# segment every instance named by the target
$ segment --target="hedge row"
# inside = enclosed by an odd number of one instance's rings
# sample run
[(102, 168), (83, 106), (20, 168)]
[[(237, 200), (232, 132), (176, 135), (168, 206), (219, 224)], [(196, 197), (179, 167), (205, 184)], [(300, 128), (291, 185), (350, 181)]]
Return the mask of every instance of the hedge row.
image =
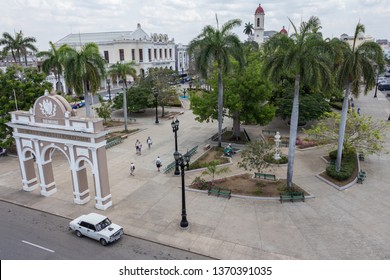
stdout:
[[(329, 165), (326, 169), (326, 171), (327, 175), (335, 179), (335, 180), (342, 181), (347, 179), (351, 177), (355, 168), (357, 161), (356, 151), (349, 151), (345, 152), (347, 153), (343, 153), (342, 158), (341, 167), (339, 172), (336, 171), (336, 165)], [(337, 156), (337, 150), (329, 153), (329, 157), (333, 160), (336, 160)]]

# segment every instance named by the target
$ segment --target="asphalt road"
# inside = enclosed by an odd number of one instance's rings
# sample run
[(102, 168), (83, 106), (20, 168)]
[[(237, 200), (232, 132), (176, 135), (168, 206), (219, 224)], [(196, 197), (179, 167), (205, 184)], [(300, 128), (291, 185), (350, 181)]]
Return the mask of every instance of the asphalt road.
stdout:
[(198, 260), (209, 259), (206, 257), (178, 249), (162, 245), (125, 235), (118, 241), (105, 247), (96, 241), (85, 237), (79, 238), (67, 228), (70, 220), (65, 218), (0, 201), (0, 225), (0, 259), (5, 260), (89, 260), (185, 260)]

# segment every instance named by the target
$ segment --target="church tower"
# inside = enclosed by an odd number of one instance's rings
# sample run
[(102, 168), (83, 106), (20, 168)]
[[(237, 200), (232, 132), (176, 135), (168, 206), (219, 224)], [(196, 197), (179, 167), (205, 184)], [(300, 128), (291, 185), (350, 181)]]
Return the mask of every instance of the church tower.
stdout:
[(261, 46), (264, 41), (264, 17), (265, 15), (264, 10), (261, 6), (261, 4), (259, 4), (259, 5), (255, 12), (254, 19), (255, 19), (254, 26), (254, 41), (256, 42)]

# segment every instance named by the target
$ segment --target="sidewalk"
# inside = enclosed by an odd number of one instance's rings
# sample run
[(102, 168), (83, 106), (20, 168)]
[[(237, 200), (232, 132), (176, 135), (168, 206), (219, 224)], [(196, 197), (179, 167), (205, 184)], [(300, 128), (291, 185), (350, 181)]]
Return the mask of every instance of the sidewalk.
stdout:
[[(152, 110), (138, 117), (136, 123), (129, 123), (129, 129), (140, 128), (139, 132), (131, 135), (121, 144), (107, 150), (110, 184), (113, 206), (102, 213), (124, 227), (125, 233), (130, 235), (220, 259), (390, 259), (390, 185), (390, 155), (368, 156), (362, 164), (368, 175), (365, 182), (344, 191), (338, 191), (316, 178), (315, 174), (324, 170), (325, 164), (319, 157), (327, 152), (324, 148), (296, 152), (294, 182), (316, 197), (303, 203), (281, 203), (277, 200), (264, 200), (232, 197), (230, 200), (188, 190), (186, 194), (188, 229), (182, 230), (179, 226), (181, 218), (181, 178), (157, 172), (154, 161), (160, 155), (164, 166), (173, 161), (174, 137), (169, 119), (159, 118), (160, 123), (155, 125)], [(0, 199), (66, 217), (71, 219), (88, 212), (101, 212), (95, 208), (93, 199), (85, 205), (74, 205), (68, 165), (61, 153), (55, 153), (53, 163), (58, 192), (50, 197), (42, 197), (38, 190), (28, 193), (22, 190), (17, 157), (0, 158)], [(217, 123), (197, 123), (185, 100), (184, 114), (178, 116), (180, 123), (178, 134), (179, 151), (183, 152), (199, 144), (198, 154), (193, 157), (201, 156), (203, 146), (217, 129)], [(372, 98), (373, 92), (356, 100), (354, 105), (361, 108), (361, 114), (367, 114), (379, 119), (386, 119), (390, 111), (390, 104), (379, 90), (377, 99)], [(246, 126), (252, 138), (260, 137), (262, 126)], [(143, 145), (142, 155), (136, 155), (134, 144), (138, 138)], [(238, 159), (236, 154), (230, 167), (233, 174), (244, 173), (235, 166)], [(277, 122), (265, 129), (285, 129), (284, 123)], [(277, 167), (276, 174), (280, 177), (286, 177), (286, 167)], [(132, 160), (136, 164), (135, 176), (129, 175), (129, 165)], [(197, 174), (190, 172), (186, 175), (186, 184), (190, 183)], [(149, 135), (153, 141), (152, 149), (147, 148), (146, 140)], [(231, 126), (231, 120), (224, 119), (224, 126)], [(168, 111), (183, 111), (178, 108), (167, 108)], [(386, 146), (390, 152), (390, 141)]]

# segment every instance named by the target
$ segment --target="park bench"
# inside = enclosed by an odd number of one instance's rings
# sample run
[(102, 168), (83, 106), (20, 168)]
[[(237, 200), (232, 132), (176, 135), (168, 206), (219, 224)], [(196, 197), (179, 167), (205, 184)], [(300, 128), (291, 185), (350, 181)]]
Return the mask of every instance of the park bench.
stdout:
[(212, 146), (210, 144), (206, 144), (203, 148), (205, 149), (203, 150), (207, 150)]
[(276, 176), (273, 174), (259, 173), (255, 173), (255, 178), (259, 178), (264, 179), (274, 180), (274, 181), (276, 180)]
[(167, 166), (164, 170), (163, 173), (166, 174), (174, 170), (176, 165), (176, 162), (174, 161), (169, 164)]
[(187, 155), (191, 157), (193, 155), (197, 152), (198, 145), (194, 147), (188, 151), (187, 150)]
[(222, 189), (220, 188), (211, 186), (208, 190), (208, 195), (214, 195), (220, 197), (218, 196), (227, 197), (229, 200), (231, 196), (231, 191)]
[(282, 203), (284, 201), (289, 201), (291, 202), (298, 201), (302, 200), (304, 203), (305, 199), (304, 192), (300, 192), (294, 191), (296, 192), (292, 191), (294, 192), (289, 192), (281, 193), (280, 196), (280, 203)]
[(363, 184), (364, 181), (366, 177), (366, 172), (361, 170), (362, 171), (359, 171), (357, 179), (357, 183)]
[(276, 135), (277, 131), (273, 130), (262, 130), (262, 134), (272, 135)]
[(106, 149), (110, 148), (123, 142), (123, 141), (122, 137), (117, 137), (109, 139), (108, 139), (106, 143)]

